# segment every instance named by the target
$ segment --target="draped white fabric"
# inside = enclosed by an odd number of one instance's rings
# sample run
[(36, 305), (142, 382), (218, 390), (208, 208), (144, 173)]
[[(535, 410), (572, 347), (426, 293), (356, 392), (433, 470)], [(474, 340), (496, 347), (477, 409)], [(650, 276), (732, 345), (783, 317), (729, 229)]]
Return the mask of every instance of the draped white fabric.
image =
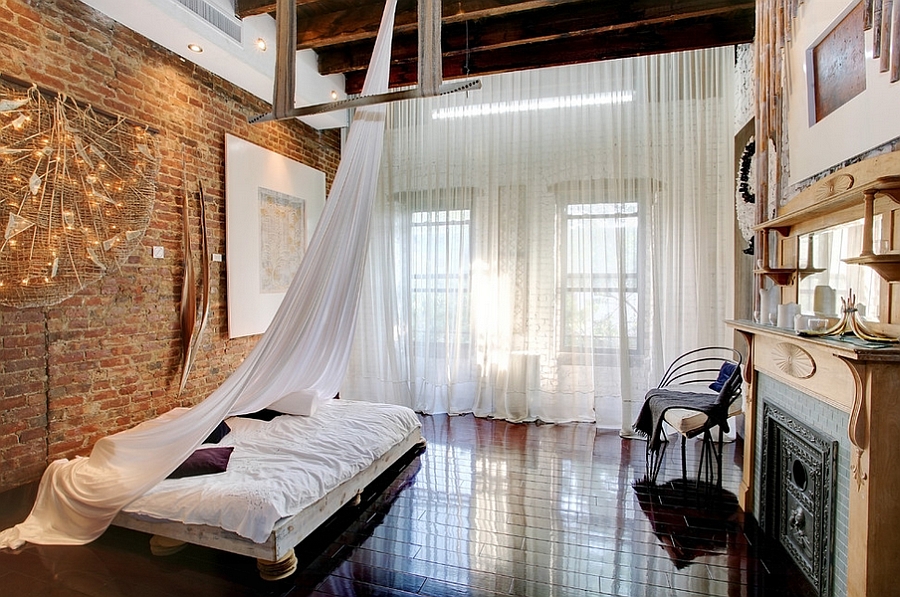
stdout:
[(733, 49), (724, 48), (485, 77), (481, 91), (390, 106), (379, 200), (374, 218), (360, 321), (342, 396), (408, 405), (425, 413), (471, 413), (517, 421), (590, 421), (628, 431), (646, 390), (657, 381), (666, 363), (688, 348), (730, 342), (724, 325), (734, 232), (732, 105)]
[[(303, 262), (267, 332), (233, 375), (202, 403), (190, 409), (174, 411), (132, 429), (98, 441), (89, 457), (54, 461), (44, 474), (32, 514), (23, 523), (0, 533), (0, 548), (19, 546), (26, 541), (41, 544), (82, 544), (99, 537), (120, 509), (170, 474), (227, 415), (250, 413), (277, 403), (286, 394), (299, 393), (302, 400), (328, 400), (338, 392), (348, 361), (363, 268), (371, 210), (381, 159), (385, 106), (381, 105), (357, 110), (332, 188)], [(364, 89), (366, 94), (386, 91), (395, 0), (388, 0)]]

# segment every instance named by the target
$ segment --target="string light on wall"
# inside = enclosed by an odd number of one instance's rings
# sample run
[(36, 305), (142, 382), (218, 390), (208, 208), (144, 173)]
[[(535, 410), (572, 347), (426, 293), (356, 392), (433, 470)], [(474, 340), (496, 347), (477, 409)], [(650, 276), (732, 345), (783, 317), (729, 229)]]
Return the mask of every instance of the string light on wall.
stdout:
[(58, 303), (121, 264), (139, 244), (148, 225), (156, 191), (155, 184), (158, 162), (154, 137), (146, 128), (132, 125), (121, 119), (103, 116), (60, 94), (49, 98), (33, 87), (23, 91), (0, 83), (0, 231), (0, 304), (18, 307), (42, 306)]

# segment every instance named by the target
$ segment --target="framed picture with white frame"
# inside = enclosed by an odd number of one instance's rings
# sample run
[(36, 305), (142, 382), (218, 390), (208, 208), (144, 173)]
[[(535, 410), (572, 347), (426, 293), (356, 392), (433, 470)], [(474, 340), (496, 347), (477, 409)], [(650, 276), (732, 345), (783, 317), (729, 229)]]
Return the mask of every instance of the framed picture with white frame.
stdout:
[(227, 288), (228, 332), (231, 338), (263, 333), (270, 324), (305, 253), (308, 242), (325, 204), (325, 173), (227, 133), (225, 139), (226, 268)]

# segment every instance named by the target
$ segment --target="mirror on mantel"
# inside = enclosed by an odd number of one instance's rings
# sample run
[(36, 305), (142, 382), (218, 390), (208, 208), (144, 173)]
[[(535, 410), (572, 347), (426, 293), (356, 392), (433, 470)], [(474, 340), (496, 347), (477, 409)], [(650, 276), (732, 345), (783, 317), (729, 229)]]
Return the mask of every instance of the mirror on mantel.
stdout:
[[(798, 289), (798, 302), (802, 313), (824, 317), (837, 317), (840, 311), (842, 297), (846, 298), (851, 288), (856, 297), (857, 307), (862, 306), (860, 313), (867, 321), (879, 322), (881, 291), (881, 278), (874, 270), (863, 265), (846, 263), (842, 260), (860, 255), (863, 240), (864, 220), (859, 219), (799, 236), (799, 258), (798, 269), (801, 274)], [(879, 253), (882, 246), (880, 236), (881, 214), (874, 218), (873, 237), (875, 252)]]
[[(892, 291), (900, 282), (900, 150), (855, 162), (810, 185), (779, 207), (777, 214), (753, 227), (760, 233), (756, 244), (761, 248), (755, 272), (759, 289), (773, 284), (779, 288), (777, 299), (782, 304), (799, 303), (803, 314), (825, 316), (832, 315), (832, 323), (837, 323), (841, 310), (841, 300), (854, 294), (856, 305), (865, 305), (865, 320), (872, 323), (874, 332), (890, 338), (900, 338), (900, 292)], [(829, 304), (823, 304), (822, 297), (831, 294)]]

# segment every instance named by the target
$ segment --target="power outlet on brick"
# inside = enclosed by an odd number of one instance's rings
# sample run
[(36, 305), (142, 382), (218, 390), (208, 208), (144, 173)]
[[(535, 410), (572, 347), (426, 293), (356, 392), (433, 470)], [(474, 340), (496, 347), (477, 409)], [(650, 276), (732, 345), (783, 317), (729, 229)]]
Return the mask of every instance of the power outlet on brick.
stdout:
[(155, 259), (163, 259), (165, 255), (164, 247), (160, 246), (152, 246), (152, 257)]

